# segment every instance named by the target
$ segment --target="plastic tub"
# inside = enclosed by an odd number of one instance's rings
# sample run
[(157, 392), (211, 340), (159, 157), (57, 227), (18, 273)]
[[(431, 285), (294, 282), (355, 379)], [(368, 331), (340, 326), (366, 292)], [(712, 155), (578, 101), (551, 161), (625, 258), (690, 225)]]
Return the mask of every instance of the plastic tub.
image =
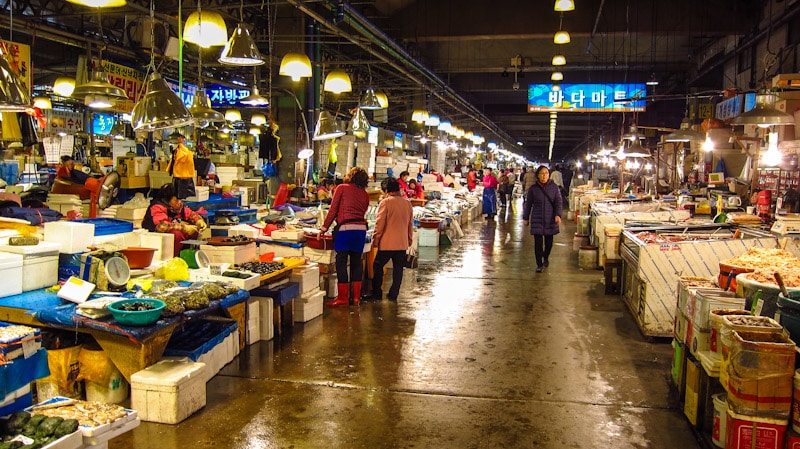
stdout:
[(720, 271), (718, 281), (720, 287), (734, 292), (737, 290), (737, 282), (736, 277), (742, 273), (749, 273), (754, 271), (754, 269), (730, 265), (719, 262)]
[(141, 269), (150, 266), (151, 263), (156, 250), (155, 248), (129, 247), (119, 251), (125, 255), (128, 261), (128, 264), (131, 269)]
[(597, 269), (597, 256), (598, 254), (596, 246), (586, 245), (588, 246), (581, 246), (579, 249), (579, 267), (583, 269), (592, 270)]
[[(749, 273), (743, 273), (736, 276), (737, 286), (737, 296), (746, 298), (745, 305), (746, 310), (751, 310), (751, 309), (756, 292), (761, 291), (761, 300), (763, 303), (761, 307), (760, 313), (753, 313), (760, 316), (773, 317), (778, 309), (777, 302), (780, 289), (776, 283), (765, 283), (752, 280)], [(786, 287), (790, 294), (795, 292), (800, 294), (800, 289)]]
[(589, 236), (584, 234), (576, 233), (575, 232), (573, 242), (573, 251), (579, 251), (580, 247), (589, 245)]
[[(151, 298), (130, 298), (113, 302), (107, 307), (119, 324), (130, 326), (145, 326), (153, 324), (160, 318), (162, 309), (166, 306), (163, 301)], [(127, 311), (120, 308), (125, 305), (138, 302), (141, 303), (148, 303), (152, 305), (152, 309), (140, 311)]]
[(712, 433), (712, 441), (714, 445), (721, 448), (725, 448), (726, 436), (727, 414), (728, 409), (727, 404), (727, 393), (719, 393), (712, 396), (714, 407)]

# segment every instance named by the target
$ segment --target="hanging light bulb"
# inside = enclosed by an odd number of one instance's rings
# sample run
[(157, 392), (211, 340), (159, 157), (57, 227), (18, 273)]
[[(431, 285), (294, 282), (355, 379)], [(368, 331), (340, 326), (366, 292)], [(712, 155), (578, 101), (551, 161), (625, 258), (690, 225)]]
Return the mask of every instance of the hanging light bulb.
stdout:
[(570, 36), (568, 32), (562, 30), (555, 33), (553, 41), (554, 41), (554, 44), (566, 44), (571, 42)]
[(269, 105), (269, 100), (265, 97), (261, 96), (257, 87), (254, 86), (253, 89), (249, 95), (239, 100), (242, 103), (248, 106), (257, 107), (264, 107)]
[(47, 109), (52, 109), (52, 103), (50, 98), (49, 97), (39, 96), (40, 97), (35, 97), (33, 100), (33, 106), (36, 108), (44, 110)]
[(324, 83), (324, 91), (339, 94), (352, 91), (352, 84), (349, 76), (344, 70), (332, 70), (326, 77)]
[(58, 77), (55, 81), (53, 85), (53, 92), (57, 95), (64, 97), (68, 97), (71, 96), (75, 88), (75, 81), (73, 78), (65, 77)]
[(412, 121), (413, 121), (420, 124), (425, 123), (425, 122), (429, 117), (429, 115), (427, 111), (422, 109), (418, 109), (413, 111), (412, 116)]
[(67, 0), (67, 2), (84, 6), (98, 8), (115, 7), (126, 6), (126, 0)]
[(91, 80), (75, 88), (72, 94), (73, 98), (83, 99), (85, 104), (91, 108), (110, 108), (117, 101), (128, 99), (126, 92), (122, 89), (109, 83), (108, 79), (101, 63), (92, 72)]
[(223, 18), (219, 13), (212, 11), (201, 11), (199, 0), (198, 1), (198, 10), (190, 14), (185, 23), (183, 34), (183, 41), (196, 44), (203, 48), (208, 48), (212, 46), (219, 46), (226, 45), (228, 39), (226, 26)]
[(555, 55), (554, 55), (551, 62), (553, 66), (558, 66), (565, 65), (566, 63), (566, 59), (564, 55), (559, 54)]
[(256, 66), (264, 64), (266, 62), (260, 52), (245, 24), (239, 23), (224, 47), (218, 60), (221, 64), (236, 66)]
[(781, 163), (782, 155), (778, 148), (778, 132), (770, 132), (768, 136), (768, 148), (766, 152), (762, 155), (762, 160), (765, 165), (773, 167)]
[(704, 152), (709, 152), (714, 150), (714, 144), (712, 140), (711, 139), (710, 134), (707, 133), (706, 136), (705, 141), (702, 143), (701, 148), (702, 148)]
[(310, 59), (305, 54), (290, 52), (285, 55), (282, 60), (280, 65), (279, 74), (285, 76), (289, 76), (294, 81), (299, 81), (301, 77), (312, 77), (312, 69)]
[(261, 129), (258, 127), (254, 126), (249, 129), (249, 134), (255, 136), (259, 136), (261, 133)]
[(554, 81), (562, 81), (564, 77), (563, 78), (563, 73), (559, 71), (554, 71), (556, 72), (552, 72), (551, 76), (551, 80)]
[(224, 120), (224, 116), (210, 107), (210, 101), (207, 96), (206, 92), (202, 85), (200, 85), (195, 95), (191, 106), (189, 110), (201, 128), (207, 127), (210, 123), (217, 122), (221, 122)]

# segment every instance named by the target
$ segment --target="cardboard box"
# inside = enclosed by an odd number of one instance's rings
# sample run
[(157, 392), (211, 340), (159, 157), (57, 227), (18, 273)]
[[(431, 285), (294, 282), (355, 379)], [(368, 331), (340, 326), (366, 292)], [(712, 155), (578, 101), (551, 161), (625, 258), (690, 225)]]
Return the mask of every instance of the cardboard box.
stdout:
[(120, 188), (127, 189), (140, 188), (144, 188), (149, 186), (148, 180), (148, 176), (136, 176), (130, 177), (121, 177)]
[(148, 186), (152, 189), (160, 189), (163, 185), (167, 184), (171, 184), (173, 181), (173, 177), (166, 171), (158, 171), (152, 170), (148, 172)]
[(697, 361), (691, 359), (687, 359), (686, 370), (684, 413), (690, 423), (694, 426), (698, 426), (698, 416), (700, 416), (700, 374), (702, 370)]
[(780, 420), (765, 418), (758, 418), (750, 416), (744, 416), (728, 410), (726, 429), (726, 434), (725, 449), (749, 449), (753, 448), (762, 449), (783, 449), (788, 420)]
[(139, 419), (146, 421), (170, 424), (177, 424), (206, 405), (205, 363), (191, 362), (182, 359), (167, 359), (156, 363), (145, 369), (135, 373), (131, 377), (131, 408), (137, 410)]
[(738, 377), (728, 364), (725, 388), (728, 393), (728, 402), (730, 410), (740, 414), (751, 415), (767, 412), (772, 415), (784, 416), (788, 417), (791, 411), (793, 388), (793, 376), (789, 375), (785, 376), (748, 379)]

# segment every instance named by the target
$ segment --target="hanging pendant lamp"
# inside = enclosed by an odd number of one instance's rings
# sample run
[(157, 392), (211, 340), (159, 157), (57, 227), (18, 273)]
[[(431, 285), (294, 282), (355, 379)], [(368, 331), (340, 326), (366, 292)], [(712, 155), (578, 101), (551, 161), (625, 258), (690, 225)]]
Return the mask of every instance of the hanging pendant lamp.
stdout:
[(370, 125), (368, 120), (361, 108), (357, 108), (350, 123), (350, 129), (352, 133), (355, 137), (361, 138), (365, 138), (369, 130)]
[(412, 116), (412, 121), (416, 122), (421, 124), (426, 122), (429, 117), (429, 113), (425, 110), (421, 109), (417, 109), (413, 111)]
[(566, 59), (564, 55), (558, 54), (553, 56), (551, 64), (554, 66), (558, 66), (565, 65), (566, 63)]
[(221, 64), (237, 66), (255, 66), (262, 65), (266, 62), (260, 52), (251, 36), (249, 31), (243, 23), (239, 23), (224, 47), (218, 60)]
[(575, 8), (574, 0), (555, 0), (554, 11), (563, 12), (569, 11), (573, 11)]
[(23, 112), (31, 106), (31, 98), (29, 92), (22, 83), (15, 70), (13, 70), (9, 59), (8, 51), (5, 45), (0, 45), (0, 111), (11, 112)]
[(216, 111), (210, 107), (210, 101), (207, 96), (206, 92), (202, 85), (198, 87), (198, 88), (189, 111), (196, 121), (196, 124), (202, 128), (206, 127), (211, 123), (224, 121), (225, 117), (220, 112)]
[(72, 98), (83, 99), (84, 104), (92, 108), (102, 109), (111, 107), (117, 101), (128, 99), (126, 92), (122, 89), (109, 83), (108, 79), (101, 63), (100, 62), (92, 73), (91, 80), (88, 82), (78, 86), (74, 90), (72, 94)]
[(566, 31), (561, 30), (561, 31), (556, 32), (554, 36), (554, 44), (566, 44), (571, 42), (570, 34)]
[(203, 48), (208, 48), (212, 46), (221, 46), (226, 44), (228, 40), (227, 33), (227, 29), (223, 18), (219, 13), (212, 11), (201, 11), (199, 1), (198, 2), (198, 10), (190, 14), (185, 23), (183, 34), (183, 41), (196, 44)]
[(333, 116), (328, 111), (322, 111), (317, 122), (312, 140), (316, 141), (327, 140), (342, 136), (345, 134), (338, 126)]
[(344, 70), (333, 70), (326, 76), (323, 87), (324, 91), (339, 94), (352, 91), (352, 84), (349, 76)]
[(52, 102), (50, 98), (45, 96), (41, 96), (39, 97), (35, 97), (33, 100), (33, 106), (36, 108), (44, 110), (47, 109), (52, 109)]
[(702, 134), (691, 129), (691, 123), (688, 117), (684, 117), (680, 125), (679, 129), (669, 134), (664, 137), (665, 142), (681, 142), (702, 141), (704, 138)]
[(67, 2), (84, 6), (97, 8), (112, 7), (118, 7), (126, 5), (126, 0), (67, 0)]
[(265, 115), (258, 113), (256, 113), (251, 116), (250, 124), (257, 126), (261, 126), (266, 124), (267, 120)]
[(294, 81), (299, 81), (301, 77), (312, 77), (312, 69), (310, 59), (305, 54), (290, 52), (284, 56), (280, 64), (279, 75), (288, 76)]
[(65, 77), (58, 77), (55, 81), (53, 85), (53, 92), (57, 95), (64, 97), (70, 97), (74, 91), (75, 87), (75, 81), (73, 78)]
[(389, 101), (387, 95), (382, 91), (377, 91), (375, 94), (378, 101), (381, 107), (381, 109), (387, 109), (389, 105)]
[(637, 139), (625, 150), (625, 154), (629, 157), (642, 158), (647, 158), (652, 156), (651, 152), (650, 152), (649, 148), (645, 147), (641, 145)]
[(559, 71), (556, 71), (551, 73), (551, 80), (554, 81), (562, 81), (564, 77), (563, 78), (563, 73)]
[(193, 123), (194, 119), (191, 113), (185, 106), (182, 100), (169, 87), (164, 79), (157, 73), (153, 73), (148, 81), (146, 93), (140, 101), (133, 108), (131, 121), (134, 129), (150, 131), (183, 126)]
[(756, 104), (754, 108), (736, 117), (732, 123), (735, 125), (756, 125), (760, 127), (791, 125), (795, 124), (794, 116), (779, 110), (775, 107), (775, 103), (778, 99), (777, 96), (767, 91), (757, 93), (755, 100)]
[(377, 110), (382, 109), (381, 105), (372, 87), (368, 87), (365, 92), (359, 104), (359, 108), (366, 110)]
[(237, 122), (242, 120), (241, 113), (239, 110), (235, 109), (230, 109), (225, 112), (225, 120), (232, 123)]
[(265, 97), (261, 96), (257, 87), (254, 86), (253, 89), (249, 95), (239, 100), (242, 103), (248, 106), (257, 107), (264, 107), (269, 105), (269, 100)]

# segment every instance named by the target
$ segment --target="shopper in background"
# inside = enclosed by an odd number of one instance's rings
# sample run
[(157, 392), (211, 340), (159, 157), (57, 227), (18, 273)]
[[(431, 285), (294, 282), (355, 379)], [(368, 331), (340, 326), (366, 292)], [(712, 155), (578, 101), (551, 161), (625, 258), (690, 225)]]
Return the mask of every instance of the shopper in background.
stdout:
[(410, 203), (401, 196), (399, 180), (389, 177), (386, 183), (386, 189), (387, 197), (380, 202), (377, 214), (372, 243), (378, 250), (373, 266), (372, 295), (372, 300), (382, 300), (383, 269), (388, 261), (392, 260), (392, 284), (387, 295), (389, 300), (396, 301), (398, 296), (403, 277), (403, 271), (406, 260), (406, 252), (412, 243), (413, 229), (413, 209)]
[(467, 178), (467, 185), (468, 191), (472, 191), (476, 188), (477, 184), (477, 177), (474, 168), (470, 165), (468, 170), (466, 180)]
[[(325, 304), (329, 306), (349, 305), (351, 291), (354, 305), (358, 305), (360, 301), (363, 273), (361, 258), (366, 237), (367, 223), (365, 217), (370, 201), (366, 188), (369, 181), (368, 175), (364, 168), (356, 166), (351, 169), (344, 178), (344, 183), (336, 187), (328, 214), (321, 228), (322, 233), (326, 232), (335, 220), (337, 224), (333, 231), (336, 269), (338, 280), (338, 296)], [(348, 261), (350, 266), (348, 278)]]
[(507, 205), (508, 197), (510, 192), (509, 183), (509, 176), (505, 173), (500, 175), (498, 182), (497, 192), (498, 198), (499, 207), (503, 208)]
[(496, 177), (492, 174), (492, 170), (490, 168), (486, 168), (483, 178), (483, 195), (482, 202), (483, 200), (482, 213), (486, 215), (486, 220), (492, 220), (497, 212), (497, 193), (498, 181)]
[(420, 183), (413, 179), (408, 180), (408, 187), (406, 191), (406, 197), (413, 199), (423, 199), (424, 195), (421, 183)]
[(534, 237), (534, 247), (537, 266), (536, 271), (541, 273), (549, 264), (549, 257), (553, 243), (553, 236), (559, 232), (563, 202), (559, 188), (550, 178), (550, 173), (548, 168), (544, 166), (539, 166), (536, 171), (537, 181), (526, 193), (523, 209), (523, 222), (526, 227), (530, 224), (530, 232)]
[(66, 181), (72, 182), (72, 183), (84, 185), (86, 181), (90, 176), (82, 171), (75, 168), (75, 163), (72, 157), (68, 155), (64, 155), (60, 157), (61, 164), (56, 173), (57, 178)]
[(538, 181), (536, 173), (534, 167), (529, 167), (522, 177), (522, 182), (521, 180), (523, 191), (523, 195), (527, 195), (528, 190)]
[(152, 232), (174, 234), (174, 256), (178, 257), (183, 245), (183, 241), (192, 238), (198, 238), (199, 232), (208, 227), (201, 216), (184, 205), (183, 201), (179, 199), (174, 184), (164, 184), (148, 208), (142, 222), (142, 228)]
[(404, 197), (408, 197), (407, 193), (409, 188), (408, 186), (408, 182), (410, 175), (411, 174), (407, 171), (402, 171), (398, 177), (398, 181), (400, 185), (401, 193)]
[(168, 167), (168, 171), (173, 178), (173, 185), (175, 186), (177, 197), (183, 199), (195, 195), (195, 173), (194, 154), (185, 144), (185, 136), (177, 134), (177, 146), (173, 148), (173, 153), (172, 158)]

